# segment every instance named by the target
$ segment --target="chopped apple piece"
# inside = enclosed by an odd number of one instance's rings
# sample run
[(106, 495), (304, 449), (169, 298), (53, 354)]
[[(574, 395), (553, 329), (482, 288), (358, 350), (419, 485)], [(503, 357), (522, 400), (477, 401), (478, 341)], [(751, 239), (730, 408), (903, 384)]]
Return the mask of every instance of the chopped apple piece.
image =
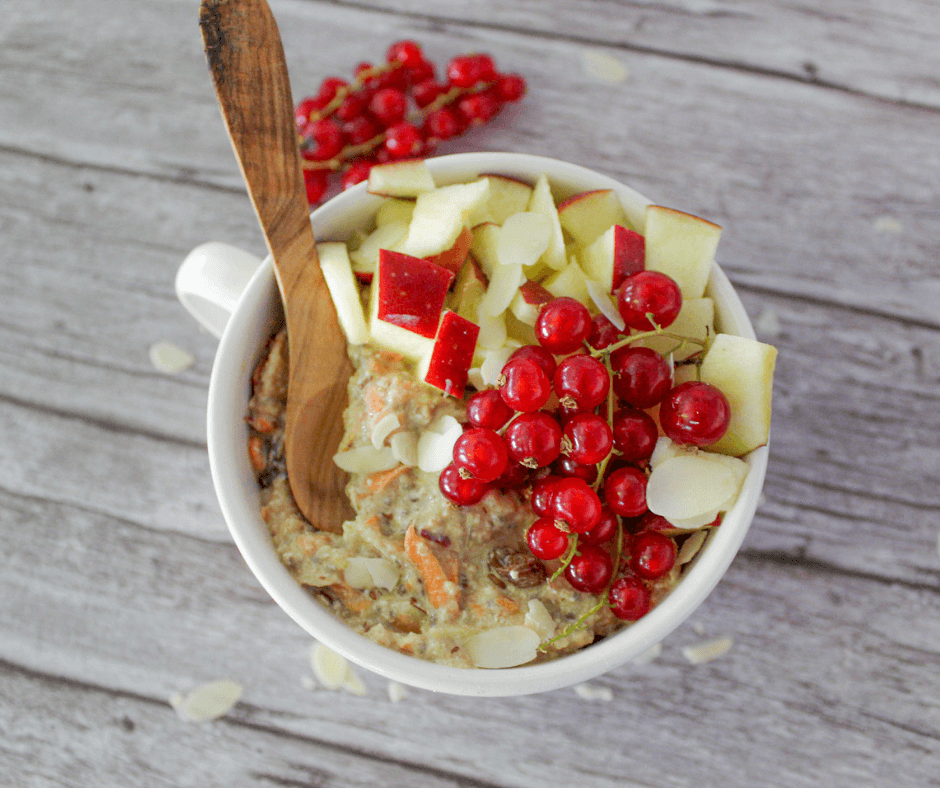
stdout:
[(477, 318), (477, 311), (488, 286), (488, 279), (483, 271), (473, 256), (469, 255), (458, 275), (453, 289), (455, 310), (458, 314), (472, 322)]
[(462, 398), (467, 382), (468, 372), (472, 363), (480, 327), (452, 311), (444, 311), (431, 353), (419, 362), (417, 374), (423, 381), (442, 390), (449, 395)]
[(660, 206), (650, 205), (647, 209), (645, 239), (645, 269), (664, 273), (673, 278), (679, 285), (683, 298), (702, 298), (712, 268), (721, 232), (721, 227), (698, 217)]
[(736, 456), (741, 456), (766, 443), (770, 434), (772, 387), (777, 350), (773, 346), (746, 338), (719, 333), (706, 353), (700, 369), (700, 379), (715, 386), (724, 393), (731, 406), (731, 418), (727, 433), (717, 442), (706, 448), (710, 451)]
[[(671, 333), (702, 340), (714, 336), (714, 302), (710, 297), (684, 300), (679, 314), (667, 330)], [(636, 345), (650, 348), (662, 354), (674, 349), (673, 355), (675, 361), (682, 361), (700, 351), (701, 347), (695, 343), (687, 343), (677, 348), (678, 341), (662, 336), (652, 336), (637, 341)]]
[(382, 249), (370, 297), (370, 334), (374, 344), (390, 349), (416, 361), (430, 353), (436, 336), (444, 301), (454, 276), (452, 272), (425, 260)]
[(501, 225), (513, 214), (527, 210), (533, 190), (532, 185), (508, 176), (496, 174), (481, 175), (490, 181), (490, 195), (486, 203), (486, 207), (491, 218), (495, 223)]
[(380, 249), (394, 249), (406, 237), (408, 230), (408, 225), (401, 221), (394, 221), (377, 227), (370, 235), (364, 239), (358, 249), (350, 253), (350, 257), (354, 271), (357, 275), (374, 273), (378, 261)]
[(460, 271), (468, 255), (473, 236), (470, 230), (464, 227), (453, 246), (446, 250), (436, 255), (425, 258), (429, 261), (441, 266), (451, 271), (455, 274)]
[(527, 280), (519, 288), (510, 305), (510, 309), (515, 318), (524, 324), (534, 326), (537, 320), (541, 306), (556, 297), (541, 284)]
[(578, 257), (583, 269), (588, 276), (602, 285), (610, 292), (616, 290), (627, 276), (644, 270), (645, 260), (645, 242), (642, 235), (619, 224), (615, 224), (600, 235), (597, 239), (582, 250)]
[(376, 214), (376, 225), (380, 226), (394, 221), (403, 222), (407, 225), (411, 221), (413, 214), (415, 205), (415, 201), (410, 199), (392, 198), (387, 198), (381, 204)]
[(500, 347), (506, 343), (507, 333), (505, 316), (506, 312), (496, 315), (490, 315), (483, 310), (481, 301), (477, 311), (477, 323), (481, 329), (478, 338), (478, 351), (494, 349)]
[(586, 246), (592, 243), (611, 226), (626, 221), (626, 215), (617, 194), (612, 189), (600, 189), (577, 194), (563, 201), (558, 207), (558, 213), (560, 224), (580, 246)]
[(557, 210), (546, 175), (543, 173), (536, 182), (528, 207), (528, 211), (544, 214), (549, 219), (551, 226), (551, 236), (549, 245), (544, 254), (540, 257), (540, 261), (554, 270), (563, 270), (568, 263), (564, 245), (564, 239)]
[(541, 283), (554, 297), (571, 297), (586, 305), (589, 300), (589, 295), (586, 282), (587, 278), (577, 262), (571, 262), (565, 269), (554, 274)]
[(390, 197), (416, 197), (421, 194), (429, 192), (435, 189), (435, 184), (430, 170), (422, 159), (411, 159), (391, 162), (373, 166), (369, 173), (367, 191), (372, 194)]
[(345, 244), (341, 242), (324, 242), (316, 245), (321, 269), (335, 307), (340, 325), (350, 345), (361, 345), (369, 341), (369, 334), (359, 293)]
[(535, 265), (547, 249), (551, 239), (552, 227), (548, 218), (541, 213), (523, 211), (512, 215), (505, 220), (499, 233), (496, 246), (497, 261), (502, 265), (520, 264), (527, 267)]
[(464, 226), (468, 216), (474, 209), (485, 201), (488, 195), (489, 180), (483, 180), (472, 183), (444, 186), (418, 196), (406, 239), (402, 245), (402, 251), (416, 257), (426, 257), (438, 254), (453, 246)]
[(472, 228), (472, 239), (470, 252), (476, 259), (487, 276), (491, 276), (499, 264), (496, 251), (501, 230), (500, 226), (492, 222), (485, 222)]

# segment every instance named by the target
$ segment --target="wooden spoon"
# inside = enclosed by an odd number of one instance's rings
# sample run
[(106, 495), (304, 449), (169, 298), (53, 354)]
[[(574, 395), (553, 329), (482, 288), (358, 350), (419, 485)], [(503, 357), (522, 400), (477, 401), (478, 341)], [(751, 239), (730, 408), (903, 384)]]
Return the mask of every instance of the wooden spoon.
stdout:
[(284, 306), (289, 345), (289, 382), (286, 416), (285, 447), (287, 468), (292, 494), (305, 517), (318, 528), (339, 532), (343, 521), (352, 515), (344, 490), (346, 476), (332, 461), (343, 432), (342, 414), (346, 401), (346, 387), (352, 370), (333, 304), (319, 265), (304, 186), (290, 85), (280, 35), (266, 0), (201, 0), (200, 21), (206, 55), (227, 129), (272, 258)]

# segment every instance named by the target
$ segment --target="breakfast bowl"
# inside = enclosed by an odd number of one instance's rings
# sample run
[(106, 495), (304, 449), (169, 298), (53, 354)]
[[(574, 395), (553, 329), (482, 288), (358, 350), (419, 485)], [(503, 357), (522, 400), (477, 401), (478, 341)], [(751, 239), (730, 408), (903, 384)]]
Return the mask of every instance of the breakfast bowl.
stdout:
[[(474, 696), (504, 696), (537, 693), (582, 683), (635, 659), (669, 635), (699, 607), (725, 573), (741, 545), (754, 516), (765, 477), (768, 447), (761, 445), (742, 456), (748, 470), (734, 502), (685, 569), (679, 581), (647, 615), (581, 649), (547, 661), (504, 668), (462, 668), (432, 662), (382, 646), (351, 628), (296, 581), (277, 555), (268, 526), (262, 518), (259, 485), (246, 448), (250, 432), (245, 420), (249, 405), (252, 372), (282, 321), (281, 302), (270, 258), (263, 261), (222, 244), (207, 244), (195, 250), (180, 267), (176, 290), (182, 303), (204, 327), (221, 338), (211, 374), (207, 413), (208, 451), (213, 482), (222, 513), (235, 543), (254, 575), (283, 611), (315, 639), (357, 665), (391, 680), (431, 691)], [(507, 153), (464, 153), (428, 159), (426, 163), (437, 185), (465, 183), (483, 174), (497, 174), (531, 184), (545, 174), (557, 200), (598, 190), (612, 190), (622, 202), (628, 218), (642, 212), (650, 202), (632, 189), (607, 176), (573, 164), (534, 155)], [(344, 241), (371, 222), (384, 197), (369, 193), (363, 182), (330, 199), (310, 215), (317, 241)], [(716, 331), (753, 340), (755, 334), (741, 301), (717, 263), (711, 269), (705, 293), (714, 301)]]

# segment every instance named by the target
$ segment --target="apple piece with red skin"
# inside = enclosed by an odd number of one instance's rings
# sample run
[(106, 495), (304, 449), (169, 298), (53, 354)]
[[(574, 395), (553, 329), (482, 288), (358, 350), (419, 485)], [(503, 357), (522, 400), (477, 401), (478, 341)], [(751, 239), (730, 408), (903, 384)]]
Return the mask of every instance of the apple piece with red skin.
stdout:
[(378, 266), (370, 294), (370, 333), (373, 343), (418, 361), (431, 351), (439, 324), (444, 302), (454, 277), (453, 272), (426, 260), (383, 249), (379, 255)]
[(540, 309), (546, 303), (554, 299), (554, 295), (541, 284), (527, 280), (519, 288), (510, 305), (511, 312), (520, 322), (533, 327), (537, 320)]
[(530, 184), (513, 177), (499, 174), (483, 174), (481, 178), (487, 178), (490, 182), (490, 195), (486, 203), (489, 214), (496, 224), (502, 225), (507, 218), (513, 214), (527, 210), (533, 190)]
[(438, 265), (456, 274), (461, 270), (468, 255), (473, 237), (473, 233), (465, 226), (452, 247), (438, 254), (424, 258), (428, 261)]
[(589, 277), (603, 286), (611, 293), (617, 289), (627, 277), (645, 269), (645, 238), (637, 232), (616, 223), (603, 233), (593, 242), (582, 250), (579, 257), (582, 268)]
[(612, 225), (623, 224), (626, 220), (626, 215), (618, 195), (611, 189), (600, 189), (577, 194), (563, 201), (558, 207), (558, 213), (560, 224), (580, 246), (584, 247), (592, 243)]
[(468, 373), (473, 361), (479, 330), (479, 326), (452, 311), (446, 310), (443, 314), (431, 352), (419, 362), (418, 375), (420, 379), (452, 396), (462, 397), (467, 383)]

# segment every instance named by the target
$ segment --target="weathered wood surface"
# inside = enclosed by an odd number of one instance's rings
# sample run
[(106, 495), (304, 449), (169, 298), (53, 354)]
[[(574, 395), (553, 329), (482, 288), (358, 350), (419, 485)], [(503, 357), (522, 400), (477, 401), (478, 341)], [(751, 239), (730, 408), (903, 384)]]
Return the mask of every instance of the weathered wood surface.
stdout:
[[(614, 693), (613, 703), (585, 701), (569, 690), (503, 701), (441, 697), (415, 691), (393, 705), (380, 678), (366, 676), (367, 698), (301, 689), (309, 639), (270, 602), (228, 541), (208, 477), (203, 422), (214, 340), (197, 330), (174, 299), (172, 277), (186, 250), (215, 238), (262, 253), (263, 245), (217, 113), (191, 0), (66, 0), (53, 4), (6, 4), (0, 29), (0, 271), (0, 427), (0, 786), (258, 785), (923, 786), (940, 784), (940, 559), (937, 552), (940, 505), (940, 222), (935, 206), (940, 184), (940, 11), (928, 0), (827, 4), (825, 12), (785, 3), (444, 2), (274, 2), (297, 96), (406, 35), (419, 38), (436, 60), (477, 48), (531, 79), (526, 101), (449, 149), (526, 150), (580, 162), (625, 180), (658, 201), (704, 215), (727, 226), (719, 256), (753, 315), (780, 349), (772, 452), (763, 508), (725, 581), (651, 665), (623, 667), (596, 681)], [(229, 717), (208, 725), (183, 724), (166, 703), (171, 693), (220, 676), (242, 681), (247, 694)], [(149, 344), (166, 338), (195, 353), (195, 366), (175, 377), (159, 374), (146, 358)], [(736, 639), (730, 654), (706, 666), (690, 666), (680, 646), (720, 633)], [(587, 50), (614, 57), (630, 71), (621, 83), (601, 83), (583, 68)]]

